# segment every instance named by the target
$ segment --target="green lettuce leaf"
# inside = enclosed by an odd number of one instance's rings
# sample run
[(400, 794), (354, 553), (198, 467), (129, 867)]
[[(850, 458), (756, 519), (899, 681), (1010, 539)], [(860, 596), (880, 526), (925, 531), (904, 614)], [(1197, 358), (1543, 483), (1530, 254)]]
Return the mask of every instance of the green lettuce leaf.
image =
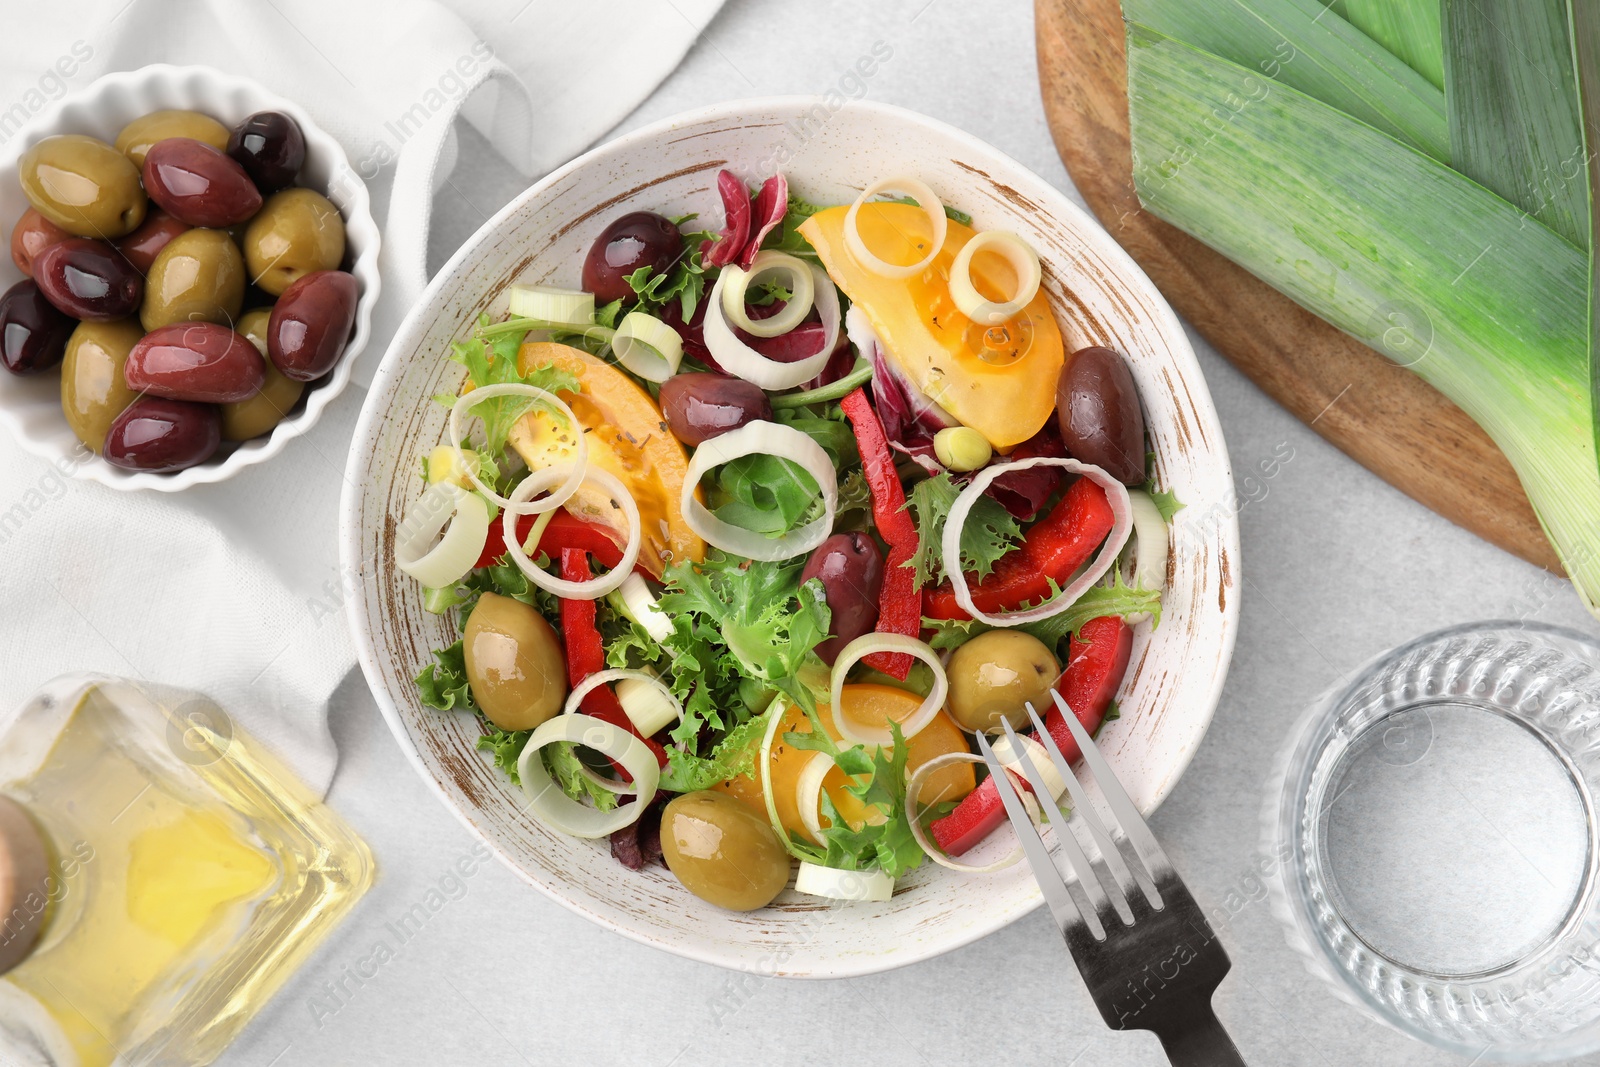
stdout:
[[(467, 367), (470, 382), (476, 387), (513, 383), (527, 384), (549, 392), (578, 392), (582, 388), (575, 375), (549, 364), (535, 366), (525, 375), (518, 371), (517, 353), (526, 332), (497, 334), (487, 337), (478, 334), (466, 341), (452, 343), (450, 359)], [(489, 456), (497, 455), (504, 450), (510, 429), (536, 403), (529, 398), (512, 396), (491, 399), (474, 406), (470, 412), (482, 419)], [(479, 321), (480, 328), (490, 325), (488, 317), (484, 314)]]
[[(906, 505), (913, 513), (918, 533), (918, 547), (909, 564), (915, 567), (918, 586), (938, 582), (946, 577), (940, 544), (949, 511), (961, 490), (945, 472), (923, 480), (914, 487)], [(964, 573), (975, 573), (981, 578), (991, 573), (995, 562), (1022, 542), (1021, 530), (1017, 520), (990, 496), (979, 497), (962, 529), (961, 544), (961, 564)]]

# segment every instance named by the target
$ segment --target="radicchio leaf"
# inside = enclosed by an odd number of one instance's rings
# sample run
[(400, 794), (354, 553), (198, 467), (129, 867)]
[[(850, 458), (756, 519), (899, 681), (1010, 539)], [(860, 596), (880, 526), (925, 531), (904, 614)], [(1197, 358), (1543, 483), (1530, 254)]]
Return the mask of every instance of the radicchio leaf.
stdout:
[[(1011, 515), (1021, 521), (1031, 520), (1040, 511), (1059, 485), (1064, 474), (1061, 468), (1042, 466), (1024, 470), (1006, 472), (991, 483), (989, 492)], [(1034, 436), (1016, 447), (1007, 460), (1013, 461), (1043, 456), (1065, 458), (1067, 454), (1052, 419)]]
[(749, 241), (752, 221), (752, 206), (749, 194), (742, 181), (729, 170), (720, 170), (717, 180), (718, 190), (725, 208), (725, 225), (716, 242), (703, 249), (703, 262), (710, 267), (723, 267), (739, 259)]
[(755, 231), (739, 257), (740, 267), (749, 270), (767, 234), (781, 223), (787, 213), (788, 189), (786, 178), (780, 173), (775, 175), (764, 183), (753, 205)]

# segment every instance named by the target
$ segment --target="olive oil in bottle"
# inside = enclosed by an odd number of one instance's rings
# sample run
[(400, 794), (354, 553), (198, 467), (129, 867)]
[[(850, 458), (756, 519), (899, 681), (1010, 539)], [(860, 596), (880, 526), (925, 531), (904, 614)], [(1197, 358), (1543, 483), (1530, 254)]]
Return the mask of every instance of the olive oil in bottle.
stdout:
[(374, 865), (365, 844), (273, 757), (236, 729), (216, 705), (193, 693), (111, 679), (79, 676), (53, 682), (0, 725), (0, 1010), (0, 1047), (29, 1064), (202, 1064), (211, 1062), (370, 886)]

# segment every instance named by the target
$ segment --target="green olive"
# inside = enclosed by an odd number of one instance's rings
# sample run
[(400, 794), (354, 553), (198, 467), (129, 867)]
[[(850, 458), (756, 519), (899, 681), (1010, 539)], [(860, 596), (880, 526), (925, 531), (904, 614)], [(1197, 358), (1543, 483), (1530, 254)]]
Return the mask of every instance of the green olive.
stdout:
[(279, 296), (298, 278), (314, 271), (338, 269), (343, 259), (345, 246), (345, 230), (337, 209), (325, 196), (307, 188), (290, 188), (273, 194), (251, 220), (245, 233), (243, 247), (251, 280), (268, 293)]
[(464, 662), (473, 699), (491, 723), (502, 729), (512, 731), (533, 729), (560, 711), (568, 690), (565, 662), (556, 632), (536, 609), (517, 600), (486, 591), (472, 609), (463, 637)]
[[(241, 441), (259, 436), (269, 431), (291, 411), (304, 391), (305, 383), (285, 377), (268, 358), (266, 362), (266, 378), (261, 390), (246, 400), (220, 405), (222, 414), (222, 436), (224, 440)], [(236, 331), (251, 341), (264, 357), (268, 356), (267, 331), (271, 308), (257, 308), (243, 314), (235, 327)]]
[(724, 792), (700, 791), (676, 796), (663, 810), (661, 826), (662, 852), (668, 867), (687, 889), (709, 903), (734, 911), (750, 911), (768, 905), (786, 886), (790, 871), (789, 857), (769, 823), (745, 803)]
[(19, 165), (19, 178), (24, 192), (33, 207), (52, 222), (75, 236), (110, 239), (127, 235), (143, 223), (148, 203), (140, 179), (139, 170), (126, 156), (101, 140), (83, 135), (55, 135), (39, 141), (24, 153)]
[(995, 630), (978, 635), (955, 649), (946, 668), (949, 685), (948, 710), (960, 725), (971, 732), (1000, 730), (1003, 720), (1018, 728), (1028, 721), (1025, 704), (1031, 703), (1042, 716), (1048, 707), (1048, 693), (1062, 671), (1058, 661), (1047, 646), (1029, 634), (1013, 630)]
[(198, 112), (185, 110), (158, 110), (133, 120), (123, 127), (115, 141), (115, 149), (124, 154), (137, 167), (142, 168), (149, 148), (159, 141), (176, 137), (194, 139), (226, 153), (231, 132), (216, 119)]
[(61, 372), (61, 400), (64, 413), (70, 427), (83, 443), (96, 453), (101, 453), (109, 426), (139, 395), (125, 384), (123, 368), (130, 351), (144, 334), (137, 320), (128, 318), (109, 322), (79, 322), (68, 340)]
[(147, 331), (177, 322), (202, 321), (232, 326), (239, 316), (245, 289), (244, 263), (239, 249), (224, 231), (194, 227), (171, 240), (156, 257), (148, 273), (140, 318)]

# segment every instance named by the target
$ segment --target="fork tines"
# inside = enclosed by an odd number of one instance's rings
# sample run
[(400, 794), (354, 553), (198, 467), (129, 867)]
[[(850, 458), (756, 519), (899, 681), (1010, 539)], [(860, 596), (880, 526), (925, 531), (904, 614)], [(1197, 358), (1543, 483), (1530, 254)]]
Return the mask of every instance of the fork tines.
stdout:
[[(1209, 1009), (1210, 995), (1230, 966), (1227, 956), (1204, 916), (1090, 736), (1060, 693), (1051, 695), (1110, 812), (1107, 823), (1033, 705), (1026, 705), (1034, 736), (1022, 737), (1005, 724), (1006, 759), (1003, 764), (984, 733), (977, 741), (1019, 841), (1049, 907), (1107, 1024), (1115, 1028), (1154, 1029), (1167, 1046), (1200, 1031), (1218, 1043), (1219, 1063), (1241, 1062)], [(1051, 825), (1068, 870), (1064, 878), (1007, 771), (1024, 778)], [(1092, 853), (1072, 827), (1075, 822), (1087, 830)], [(1070, 807), (1056, 801), (1062, 786), (1071, 799)], [(1049, 770), (1059, 777), (1052, 791)]]

